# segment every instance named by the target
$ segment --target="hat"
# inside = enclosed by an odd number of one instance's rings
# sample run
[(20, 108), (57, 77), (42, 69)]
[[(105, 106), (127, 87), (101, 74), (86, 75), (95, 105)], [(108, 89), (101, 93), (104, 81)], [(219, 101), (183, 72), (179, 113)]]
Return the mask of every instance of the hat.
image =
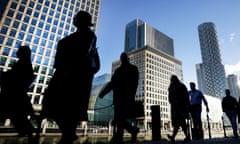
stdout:
[(73, 23), (76, 27), (80, 27), (78, 26), (86, 24), (88, 26), (93, 26), (92, 22), (90, 21), (92, 21), (92, 17), (88, 12), (84, 11), (80, 10), (82, 11), (80, 11), (74, 16), (74, 20)]

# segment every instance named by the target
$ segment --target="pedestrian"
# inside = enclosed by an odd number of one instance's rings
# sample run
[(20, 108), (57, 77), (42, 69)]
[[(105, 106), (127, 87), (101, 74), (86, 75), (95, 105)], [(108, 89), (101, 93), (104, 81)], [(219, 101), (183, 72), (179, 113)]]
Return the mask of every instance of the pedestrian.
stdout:
[(237, 117), (237, 113), (239, 110), (239, 105), (236, 99), (232, 96), (231, 95), (230, 91), (231, 90), (227, 89), (225, 91), (226, 96), (222, 99), (222, 107), (223, 113), (224, 111), (227, 116), (232, 126), (234, 137), (234, 138), (238, 138), (238, 134)]
[(177, 135), (178, 131), (179, 128), (181, 127), (185, 135), (185, 137), (184, 141), (186, 141), (186, 142), (190, 141), (190, 136), (188, 132), (187, 131), (187, 125), (186, 120), (189, 116), (190, 111), (190, 107), (189, 94), (187, 89), (185, 85), (182, 83), (180, 81), (176, 75), (172, 75), (170, 79), (170, 85), (168, 89), (168, 96), (169, 102), (171, 105), (171, 117), (173, 129), (173, 131), (172, 135), (168, 135), (168, 137), (171, 141), (173, 144), (175, 141), (175, 136)]
[[(62, 133), (61, 139), (58, 144), (71, 144), (78, 138), (76, 134), (76, 129), (79, 123), (83, 121), (88, 121), (88, 115), (87, 113), (91, 89), (92, 85), (92, 81), (94, 76), (98, 70), (92, 69), (89, 64), (88, 57), (89, 52), (91, 48), (96, 47), (97, 38), (95, 34), (91, 29), (93, 25), (91, 21), (92, 19), (91, 15), (87, 12), (82, 10), (77, 13), (73, 19), (73, 23), (77, 30), (73, 33), (69, 35), (62, 39), (58, 42), (54, 65), (55, 71), (53, 76), (45, 92), (44, 96), (43, 105), (43, 109), (41, 115), (42, 118), (47, 117), (51, 118), (56, 122), (60, 129)], [(100, 61), (97, 62), (98, 68), (100, 68)]]
[(123, 52), (120, 57), (121, 63), (120, 67), (116, 69), (110, 81), (103, 90), (99, 93), (99, 97), (102, 98), (111, 90), (113, 90), (113, 94), (114, 116), (114, 120), (117, 130), (114, 134), (112, 139), (111, 142), (115, 144), (122, 144), (123, 142), (123, 137), (124, 129), (131, 133), (132, 137), (131, 140), (134, 144), (136, 141), (137, 133), (139, 132), (139, 128), (131, 125), (128, 120), (129, 120), (129, 113), (135, 100), (135, 96), (138, 85), (139, 72), (137, 67), (129, 62), (129, 59), (127, 53)]
[(35, 130), (28, 117), (30, 116), (30, 117), (34, 116), (34, 111), (32, 105), (30, 101), (30, 98), (27, 93), (35, 77), (31, 61), (31, 49), (27, 46), (20, 46), (17, 51), (16, 55), (17, 57), (17, 61), (13, 63), (10, 70), (7, 71), (2, 73), (1, 91), (0, 98), (0, 115), (1, 119), (5, 119), (9, 118), (12, 123), (15, 127), (20, 137), (21, 136), (25, 136), (27, 135), (29, 139), (29, 141), (33, 141), (33, 137), (32, 133), (36, 131)]
[(203, 137), (203, 133), (201, 117), (202, 107), (202, 101), (206, 107), (206, 111), (209, 112), (208, 102), (203, 94), (200, 90), (196, 89), (196, 86), (194, 82), (190, 82), (190, 86), (191, 90), (189, 91), (190, 99), (190, 107), (191, 117), (193, 121), (193, 128), (192, 135), (193, 139), (202, 139)]

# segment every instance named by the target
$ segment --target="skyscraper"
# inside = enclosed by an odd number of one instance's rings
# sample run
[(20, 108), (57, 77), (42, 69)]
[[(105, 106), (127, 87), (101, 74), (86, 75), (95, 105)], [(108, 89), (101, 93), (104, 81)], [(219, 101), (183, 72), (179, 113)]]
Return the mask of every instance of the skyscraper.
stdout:
[(238, 83), (238, 79), (237, 75), (233, 74), (231, 74), (227, 76), (227, 87), (230, 91), (232, 96), (233, 96), (238, 100), (240, 97), (240, 89)]
[[(139, 71), (139, 78), (138, 87), (135, 99), (140, 100), (144, 102), (145, 116), (138, 119), (138, 123), (146, 129), (150, 128), (152, 120), (151, 111), (151, 105), (159, 105), (160, 109), (161, 121), (162, 127), (171, 127), (171, 122), (170, 109), (168, 99), (168, 87), (170, 83), (170, 77), (173, 73), (178, 76), (180, 80), (183, 80), (182, 65), (181, 61), (177, 60), (174, 56), (173, 39), (164, 34), (141, 20), (136, 19), (126, 25), (125, 36), (125, 51), (129, 54), (130, 62), (138, 67)], [(112, 65), (112, 72), (118, 67), (120, 63), (119, 61), (115, 61)]]
[(198, 81), (200, 82), (204, 82), (200, 85), (205, 86), (202, 90), (205, 94), (221, 98), (225, 95), (226, 82), (225, 75), (225, 71), (224, 67), (222, 63), (219, 45), (218, 42), (217, 33), (216, 28), (214, 23), (210, 22), (205, 22), (207, 23), (203, 23), (198, 26), (198, 31), (200, 44), (202, 61), (201, 67), (197, 67), (202, 69), (198, 69), (198, 74), (202, 74), (198, 76)]
[(148, 46), (161, 51), (162, 52), (174, 57), (173, 40), (174, 39), (172, 39), (163, 33), (155, 29), (141, 20), (140, 19), (136, 19), (131, 22), (127, 24), (125, 32), (125, 51), (128, 52), (136, 50), (143, 47)]
[(35, 110), (41, 110), (41, 102), (43, 97), (42, 93), (43, 93), (49, 82), (54, 71), (53, 66), (56, 50), (57, 42), (62, 38), (66, 36), (75, 31), (75, 28), (72, 23), (73, 16), (80, 10), (84, 10), (89, 12), (92, 16), (92, 21), (94, 24), (93, 29), (95, 32), (97, 31), (98, 19), (100, 12), (100, 0), (31, 0), (1, 0), (0, 9), (0, 70), (5, 71), (9, 69), (11, 65), (16, 59), (16, 51), (20, 45), (29, 45), (32, 51), (32, 56), (31, 58), (36, 76), (36, 78), (32, 85), (31, 89), (28, 93), (31, 98), (31, 102), (32, 102)]

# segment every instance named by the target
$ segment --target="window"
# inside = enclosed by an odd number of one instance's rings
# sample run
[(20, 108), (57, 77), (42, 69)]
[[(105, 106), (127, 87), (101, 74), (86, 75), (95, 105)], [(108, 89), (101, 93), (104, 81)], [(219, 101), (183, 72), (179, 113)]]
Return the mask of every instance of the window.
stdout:
[(6, 45), (8, 46), (12, 46), (13, 42), (13, 39), (9, 38), (8, 39)]
[(4, 23), (5, 25), (10, 26), (11, 20), (12, 19), (6, 18)]
[(37, 18), (38, 18), (39, 14), (39, 12), (35, 11), (34, 13), (34, 17)]
[(38, 26), (39, 28), (43, 28), (44, 23), (43, 22), (39, 22)]
[(27, 11), (27, 13), (30, 17), (32, 13), (32, 9), (28, 8)]
[(34, 32), (34, 27), (31, 26), (29, 29), (29, 33), (33, 34)]
[(19, 23), (18, 21), (14, 21), (13, 26), (14, 28), (18, 29)]
[(25, 8), (22, 4), (19, 8), (19, 11), (23, 13)]
[(15, 37), (16, 34), (16, 30), (12, 29), (11, 28), (10, 35), (11, 37)]
[(10, 51), (10, 48), (4, 48), (3, 51), (3, 55), (8, 56)]
[(24, 40), (23, 39), (24, 37), (24, 33), (22, 32), (21, 31), (18, 35), (18, 39)]
[(12, 2), (11, 7), (12, 9), (16, 9), (17, 5), (15, 2)]
[(47, 39), (48, 37), (48, 32), (44, 32), (43, 35), (43, 37)]
[(26, 31), (27, 27), (27, 25), (26, 24), (22, 24), (21, 29), (22, 31)]
[(39, 38), (37, 36), (34, 40), (34, 44), (38, 45), (39, 41)]
[(21, 21), (22, 15), (21, 13), (17, 13), (16, 18), (16, 19)]
[[(8, 29), (7, 27), (3, 26), (0, 33), (5, 34), (7, 33)], [(0, 43), (1, 43), (1, 42), (0, 41)]]
[(25, 16), (24, 18), (24, 22), (27, 23), (28, 23), (30, 18), (28, 17), (30, 16)]
[(7, 16), (12, 17), (13, 17), (14, 13), (14, 11), (10, 9), (8, 12)]
[(34, 25), (36, 25), (37, 21), (34, 19), (33, 18), (31, 24)]

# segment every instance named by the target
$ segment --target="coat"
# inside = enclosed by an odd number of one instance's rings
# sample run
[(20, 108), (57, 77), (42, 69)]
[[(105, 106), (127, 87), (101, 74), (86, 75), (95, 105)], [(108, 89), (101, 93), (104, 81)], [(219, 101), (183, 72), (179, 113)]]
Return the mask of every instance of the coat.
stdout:
[(30, 101), (30, 97), (27, 94), (28, 91), (30, 86), (34, 79), (35, 78), (32, 66), (31, 61), (19, 60), (13, 64), (12, 69), (8, 70), (7, 72), (3, 72), (1, 76), (2, 76), (2, 81), (0, 99), (0, 115), (6, 118), (14, 117), (17, 115), (25, 116), (29, 115), (33, 115), (34, 111), (32, 105)]
[[(87, 56), (92, 40), (96, 38), (95, 34), (89, 29), (75, 32), (68, 36), (60, 40), (57, 47), (57, 51), (54, 65), (55, 71), (53, 76), (44, 94), (42, 116), (52, 118), (55, 120), (65, 118), (71, 118), (79, 120), (79, 121), (88, 120), (87, 112), (90, 95), (94, 73), (89, 67), (87, 59)], [(94, 46), (96, 46), (96, 42), (95, 40)]]
[(172, 124), (173, 126), (177, 125), (180, 119), (184, 119), (188, 118), (188, 117), (190, 110), (190, 104), (188, 91), (185, 85), (181, 83), (175, 85), (174, 84), (170, 85), (169, 89), (169, 102), (171, 105), (171, 110)]

